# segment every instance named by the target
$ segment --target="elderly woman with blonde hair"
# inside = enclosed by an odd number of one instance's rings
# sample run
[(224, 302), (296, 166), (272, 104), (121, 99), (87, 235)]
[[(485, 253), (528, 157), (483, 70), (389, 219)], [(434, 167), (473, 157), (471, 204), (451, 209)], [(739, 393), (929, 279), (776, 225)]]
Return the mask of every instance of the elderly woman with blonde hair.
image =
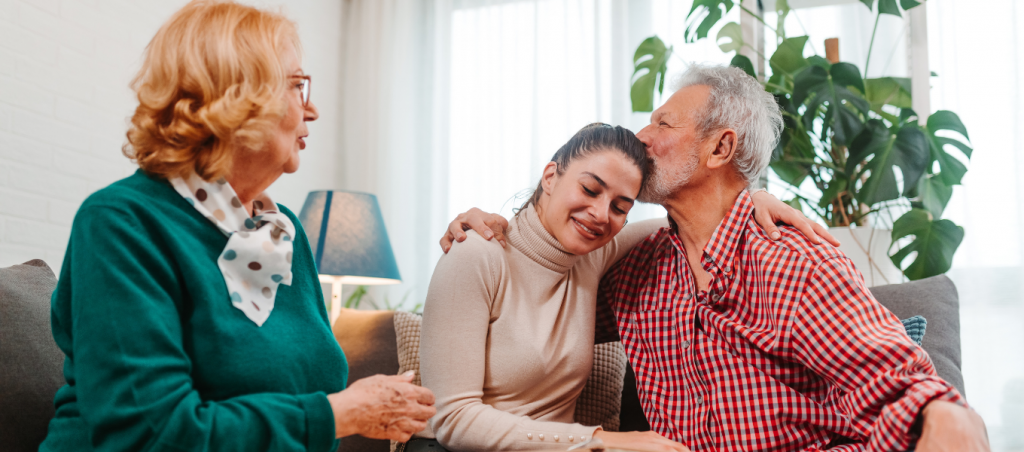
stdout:
[(90, 195), (76, 214), (58, 285), (52, 297), (52, 325), (55, 341), (66, 355), (64, 373), (67, 383), (55, 396), (56, 413), (41, 451), (131, 450), (336, 450), (339, 438), (353, 434), (404, 441), (435, 413), (431, 392), (411, 384), (411, 375), (370, 377), (346, 387), (349, 366), (331, 332), (308, 240), (294, 214), (263, 193), (281, 174), (296, 172), (308, 130), (306, 124), (319, 116), (309, 97), (311, 78), (302, 71), (295, 25), (280, 15), (229, 2), (195, 1), (182, 8), (160, 29), (147, 48), (145, 61), (133, 84), (139, 103), (131, 122), (124, 153), (141, 167), (136, 173)]

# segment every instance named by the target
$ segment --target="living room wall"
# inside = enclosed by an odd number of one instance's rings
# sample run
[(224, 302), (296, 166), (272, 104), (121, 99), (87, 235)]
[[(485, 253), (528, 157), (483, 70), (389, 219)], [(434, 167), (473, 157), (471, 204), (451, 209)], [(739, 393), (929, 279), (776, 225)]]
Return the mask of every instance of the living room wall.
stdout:
[[(165, 20), (186, 0), (0, 0), (0, 268), (40, 257), (59, 273), (72, 221), (80, 204), (90, 193), (134, 172), (134, 165), (121, 155), (126, 123), (136, 104), (128, 86), (140, 64), (145, 46)], [(282, 178), (270, 191), (274, 199), (299, 211), (308, 190), (334, 188), (337, 136), (341, 3), (333, 0), (297, 0), (268, 2), (247, 1), (258, 6), (283, 5), (282, 11), (297, 24), (304, 46), (304, 69), (313, 76), (312, 96), (322, 115), (319, 121), (310, 124), (310, 133), (299, 173)]]

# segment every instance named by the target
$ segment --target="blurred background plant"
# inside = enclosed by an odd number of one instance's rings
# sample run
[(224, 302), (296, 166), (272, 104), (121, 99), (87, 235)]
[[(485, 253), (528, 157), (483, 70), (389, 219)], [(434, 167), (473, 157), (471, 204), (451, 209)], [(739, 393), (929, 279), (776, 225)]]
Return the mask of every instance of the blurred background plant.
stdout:
[[(857, 65), (839, 60), (837, 42), (831, 59), (816, 54), (805, 57), (808, 36), (788, 37), (784, 21), (790, 10), (787, 0), (776, 0), (777, 23), (774, 27), (734, 0), (695, 0), (687, 17), (686, 42), (705, 39), (713, 26), (735, 6), (758, 20), (775, 35), (777, 48), (769, 58), (744, 41), (741, 25), (732, 21), (722, 26), (715, 40), (724, 53), (737, 52), (730, 64), (761, 80), (766, 90), (775, 96), (784, 115), (784, 129), (770, 167), (781, 181), (791, 205), (823, 220), (829, 227), (874, 226), (892, 230), (888, 258), (912, 281), (947, 272), (964, 235), (963, 228), (941, 217), (955, 186), (960, 184), (973, 151), (966, 128), (956, 113), (940, 109), (923, 122), (911, 107), (911, 79), (896, 77), (865, 78)], [(641, 42), (634, 55), (634, 74), (630, 93), (633, 111), (652, 111), (655, 97), (663, 94), (668, 61), (674, 51), (656, 35)], [(859, 0), (875, 14), (875, 32), (882, 14), (902, 17), (902, 13), (921, 4), (913, 0)], [(738, 52), (747, 47), (767, 62), (768, 73), (756, 73), (753, 61)], [(874, 31), (868, 46), (868, 62), (876, 41)]]
[(358, 285), (347, 298), (343, 306), (344, 308), (360, 309), (365, 301), (372, 309), (379, 310), (404, 311), (415, 313), (422, 314), (423, 302), (416, 303), (411, 309), (404, 309), (405, 304), (412, 290), (406, 292), (399, 301), (393, 303), (387, 295), (384, 296), (382, 303), (376, 302), (373, 296), (368, 293), (368, 286), (362, 285)]

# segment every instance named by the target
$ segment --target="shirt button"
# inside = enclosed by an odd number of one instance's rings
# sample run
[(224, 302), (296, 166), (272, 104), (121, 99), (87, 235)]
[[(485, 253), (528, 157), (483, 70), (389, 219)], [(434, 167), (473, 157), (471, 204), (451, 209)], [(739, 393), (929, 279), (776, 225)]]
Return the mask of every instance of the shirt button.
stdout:
[(699, 405), (703, 403), (703, 398), (702, 396), (698, 394), (695, 399), (696, 399), (696, 403)]
[(555, 434), (554, 436), (553, 434), (553, 439), (556, 443), (557, 442), (561, 439), (559, 439), (559, 435)]
[(545, 434), (542, 433), (538, 434), (538, 436), (539, 440), (543, 441), (544, 439), (544, 435)]
[(724, 270), (725, 273), (728, 274), (732, 272), (732, 267), (728, 265), (726, 265), (723, 270)]
[(533, 436), (533, 434), (531, 433), (527, 433), (527, 438), (530, 440), (532, 440)]
[(682, 345), (683, 349), (685, 349), (689, 348), (690, 344), (689, 341), (684, 340), (683, 342), (682, 340)]
[(568, 434), (568, 440), (569, 442), (573, 442), (574, 440), (574, 436), (570, 434), (569, 436)]

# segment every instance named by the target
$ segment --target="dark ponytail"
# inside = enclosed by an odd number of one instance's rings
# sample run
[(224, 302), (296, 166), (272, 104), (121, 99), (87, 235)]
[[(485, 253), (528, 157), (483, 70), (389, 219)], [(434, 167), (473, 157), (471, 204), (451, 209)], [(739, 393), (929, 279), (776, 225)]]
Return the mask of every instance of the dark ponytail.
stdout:
[[(646, 154), (646, 147), (631, 131), (620, 126), (613, 126), (602, 123), (593, 123), (584, 127), (554, 154), (551, 161), (556, 163), (556, 170), (559, 175), (563, 174), (570, 164), (577, 159), (591, 154), (596, 151), (614, 150), (622, 153), (640, 169), (642, 177), (641, 191), (648, 178), (652, 166)], [(531, 204), (536, 205), (543, 193), (542, 182), (538, 182), (538, 186), (530, 197), (519, 209), (516, 214), (527, 208)]]

